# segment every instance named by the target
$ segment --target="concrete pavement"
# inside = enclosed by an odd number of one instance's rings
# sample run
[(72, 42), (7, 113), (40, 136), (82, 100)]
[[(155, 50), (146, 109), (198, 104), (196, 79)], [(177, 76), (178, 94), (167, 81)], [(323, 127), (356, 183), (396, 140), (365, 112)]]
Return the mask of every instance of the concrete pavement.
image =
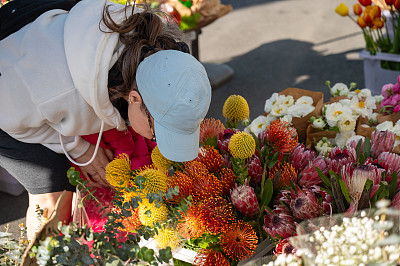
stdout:
[[(250, 118), (253, 119), (263, 113), (264, 103), (274, 92), (278, 92), (289, 87), (295, 87), (315, 91), (324, 91), (325, 99), (329, 99), (329, 92), (324, 84), (326, 80), (345, 83), (356, 82), (359, 88), (363, 88), (363, 65), (358, 56), (359, 51), (364, 47), (364, 40), (358, 27), (348, 18), (341, 17), (333, 11), (341, 1), (351, 7), (357, 0), (221, 0), (225, 4), (232, 4), (233, 11), (202, 29), (199, 39), (199, 56), (202, 63), (225, 64), (232, 68), (235, 72), (232, 79), (213, 91), (212, 102), (207, 116), (223, 120), (222, 113), (222, 106), (227, 97), (232, 94), (239, 94), (246, 98), (250, 107)], [(4, 225), (8, 223), (12, 225), (12, 230), (16, 230), (17, 224), (23, 221), (28, 203), (28, 198), (26, 193), (16, 197), (0, 192), (0, 231), (4, 231)]]

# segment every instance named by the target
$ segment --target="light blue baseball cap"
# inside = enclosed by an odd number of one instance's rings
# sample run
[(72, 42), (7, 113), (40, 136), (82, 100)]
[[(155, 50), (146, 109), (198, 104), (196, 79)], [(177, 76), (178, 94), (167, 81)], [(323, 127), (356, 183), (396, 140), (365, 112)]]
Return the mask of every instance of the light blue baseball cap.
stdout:
[(192, 160), (198, 156), (199, 142), (200, 124), (208, 112), (211, 100), (211, 86), (205, 69), (201, 63), (195, 58), (189, 54), (174, 50), (163, 50), (145, 58), (139, 65), (136, 75), (136, 80), (139, 91), (147, 108), (154, 119), (154, 129), (158, 147), (162, 155), (171, 161), (182, 162)]

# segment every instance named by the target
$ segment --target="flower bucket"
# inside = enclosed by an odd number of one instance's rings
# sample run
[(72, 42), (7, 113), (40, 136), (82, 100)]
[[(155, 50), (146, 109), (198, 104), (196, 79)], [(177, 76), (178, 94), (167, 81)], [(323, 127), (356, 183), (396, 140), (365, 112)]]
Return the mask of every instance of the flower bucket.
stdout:
[(383, 85), (396, 82), (396, 78), (400, 75), (400, 71), (390, 70), (385, 69), (381, 68), (381, 60), (393, 62), (400, 62), (400, 55), (396, 54), (382, 53), (378, 53), (375, 55), (370, 55), (369, 51), (364, 50), (359, 53), (359, 57), (363, 58), (364, 70), (364, 82), (365, 87), (371, 90), (373, 95), (377, 95), (381, 94), (381, 90)]

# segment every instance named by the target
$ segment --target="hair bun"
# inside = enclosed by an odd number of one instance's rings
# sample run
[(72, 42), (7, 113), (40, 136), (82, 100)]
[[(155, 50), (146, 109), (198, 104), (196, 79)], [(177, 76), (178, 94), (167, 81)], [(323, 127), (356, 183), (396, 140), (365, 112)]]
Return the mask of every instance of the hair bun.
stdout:
[(184, 42), (177, 42), (178, 48), (178, 50), (183, 52), (186, 53), (190, 53), (190, 49), (188, 45)]

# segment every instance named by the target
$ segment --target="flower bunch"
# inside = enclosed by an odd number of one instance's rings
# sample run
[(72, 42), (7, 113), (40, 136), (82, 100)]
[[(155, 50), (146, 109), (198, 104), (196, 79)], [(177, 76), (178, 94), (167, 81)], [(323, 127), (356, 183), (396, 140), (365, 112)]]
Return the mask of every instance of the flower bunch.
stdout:
[(381, 112), (384, 113), (396, 113), (400, 112), (400, 75), (399, 77), (398, 75), (396, 84), (385, 84), (382, 88), (381, 93), (383, 97), (383, 99), (380, 104)]
[(287, 122), (291, 122), (293, 117), (302, 117), (306, 116), (316, 108), (313, 105), (314, 103), (312, 98), (308, 96), (303, 96), (299, 98), (295, 101), (292, 95), (284, 95), (276, 93), (273, 93), (271, 97), (265, 101), (264, 112), (268, 114), (267, 117), (268, 121), (272, 121), (278, 119), (280, 119)]
[[(373, 55), (379, 52), (400, 53), (400, 49), (398, 39), (400, 35), (398, 28), (399, 16), (398, 12), (400, 5), (397, 1), (388, 0), (382, 1), (374, 1), (378, 3), (374, 5), (371, 0), (359, 0), (353, 7), (353, 13), (358, 18), (354, 18), (349, 13), (349, 8), (342, 2), (335, 10), (340, 16), (348, 17), (361, 28), (366, 44), (366, 50), (370, 52)], [(389, 18), (394, 31), (394, 37), (390, 38), (387, 27), (387, 18), (382, 17), (382, 3), (390, 10), (391, 15)], [(386, 33), (382, 29), (386, 26)]]

